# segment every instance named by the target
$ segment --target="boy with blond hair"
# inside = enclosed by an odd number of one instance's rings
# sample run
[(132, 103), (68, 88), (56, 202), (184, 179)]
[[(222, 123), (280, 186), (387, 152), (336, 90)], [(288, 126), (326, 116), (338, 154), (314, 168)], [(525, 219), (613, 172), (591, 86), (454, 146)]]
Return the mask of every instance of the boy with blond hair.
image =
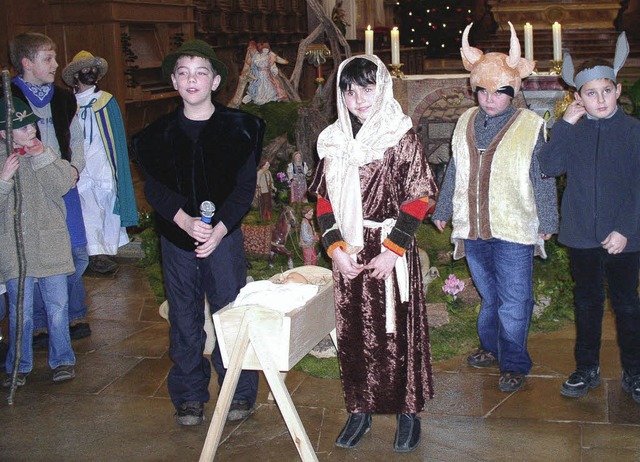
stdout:
[[(26, 32), (16, 36), (10, 43), (10, 60), (18, 75), (12, 79), (12, 94), (28, 104), (39, 119), (37, 124), (43, 144), (50, 147), (58, 156), (69, 162), (74, 180), (73, 186), (63, 198), (67, 212), (67, 227), (71, 242), (75, 270), (67, 279), (69, 302), (70, 334), (72, 338), (80, 338), (91, 334), (88, 325), (83, 321), (88, 309), (85, 300), (86, 294), (82, 279), (83, 274), (88, 264), (87, 243), (79, 194), (76, 186), (79, 176), (85, 165), (84, 150), (84, 139), (81, 125), (76, 116), (77, 103), (73, 93), (53, 83), (58, 66), (56, 59), (56, 44), (51, 38), (43, 34), (32, 32)], [(36, 331), (46, 327), (44, 312), (42, 305), (41, 288), (38, 284), (34, 298), (34, 327)]]

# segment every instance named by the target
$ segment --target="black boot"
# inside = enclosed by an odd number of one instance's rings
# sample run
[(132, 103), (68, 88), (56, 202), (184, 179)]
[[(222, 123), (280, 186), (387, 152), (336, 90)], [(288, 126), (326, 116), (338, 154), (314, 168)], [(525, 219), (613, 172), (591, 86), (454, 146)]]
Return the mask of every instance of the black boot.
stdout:
[(394, 444), (394, 450), (397, 452), (411, 452), (419, 445), (420, 437), (420, 418), (415, 414), (397, 414), (397, 429)]
[(347, 421), (336, 441), (336, 446), (349, 449), (354, 448), (358, 445), (362, 437), (370, 430), (372, 422), (371, 413), (350, 413)]

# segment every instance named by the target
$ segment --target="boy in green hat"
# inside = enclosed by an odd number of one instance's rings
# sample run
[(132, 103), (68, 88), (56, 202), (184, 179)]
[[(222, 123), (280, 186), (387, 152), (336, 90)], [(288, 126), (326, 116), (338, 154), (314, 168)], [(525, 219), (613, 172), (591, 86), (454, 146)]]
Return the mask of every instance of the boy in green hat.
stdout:
[[(249, 210), (256, 188), (256, 167), (261, 155), (265, 123), (255, 116), (213, 102), (211, 96), (224, 82), (228, 68), (217, 57), (211, 46), (200, 40), (190, 40), (165, 58), (162, 65), (164, 73), (182, 98), (182, 106), (153, 123), (133, 138), (132, 146), (146, 175), (144, 188), (147, 200), (155, 211), (156, 229), (161, 236), (162, 259), (165, 288), (169, 304), (170, 336), (170, 355), (174, 364), (168, 376), (168, 387), (176, 412), (178, 425), (199, 425), (204, 419), (204, 403), (209, 402), (210, 363), (203, 356), (206, 338), (204, 330), (205, 295), (213, 313), (233, 301), (246, 282), (246, 261), (240, 223)], [(257, 393), (258, 375), (256, 371), (242, 371), (227, 420), (241, 420), (252, 412)], [(210, 224), (201, 221), (199, 209), (202, 201), (213, 201), (216, 211)], [(218, 344), (211, 357), (221, 385), (225, 374)]]
[[(50, 147), (45, 146), (37, 137), (36, 123), (39, 119), (28, 105), (19, 98), (13, 97), (12, 129), (13, 149), (8, 153), (6, 140), (0, 144), (0, 219), (3, 244), (0, 248), (0, 279), (5, 281), (9, 298), (10, 344), (6, 362), (6, 371), (10, 374), (13, 370), (16, 356), (16, 321), (19, 267), (16, 237), (14, 231), (16, 196), (15, 182), (19, 181), (21, 193), (21, 224), (26, 264), (26, 275), (24, 287), (22, 353), (18, 368), (17, 386), (22, 386), (33, 367), (32, 335), (33, 331), (33, 305), (34, 285), (36, 278), (41, 287), (47, 316), (49, 336), (49, 364), (53, 371), (53, 381), (57, 383), (74, 379), (75, 356), (71, 344), (68, 323), (67, 274), (74, 272), (70, 242), (66, 224), (66, 210), (62, 196), (67, 193), (74, 183), (69, 162), (60, 158)], [(7, 140), (7, 113), (6, 102), (3, 98), (0, 102), (0, 139)], [(12, 381), (9, 374), (2, 383), (4, 387), (9, 387)]]

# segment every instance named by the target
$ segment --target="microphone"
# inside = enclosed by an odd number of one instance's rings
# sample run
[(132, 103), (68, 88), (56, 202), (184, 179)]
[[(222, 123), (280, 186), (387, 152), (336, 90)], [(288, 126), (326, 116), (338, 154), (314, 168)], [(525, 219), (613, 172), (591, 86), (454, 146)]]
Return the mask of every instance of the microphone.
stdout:
[(209, 201), (203, 201), (200, 206), (201, 221), (205, 223), (210, 224), (213, 216), (215, 212), (215, 206), (213, 202)]

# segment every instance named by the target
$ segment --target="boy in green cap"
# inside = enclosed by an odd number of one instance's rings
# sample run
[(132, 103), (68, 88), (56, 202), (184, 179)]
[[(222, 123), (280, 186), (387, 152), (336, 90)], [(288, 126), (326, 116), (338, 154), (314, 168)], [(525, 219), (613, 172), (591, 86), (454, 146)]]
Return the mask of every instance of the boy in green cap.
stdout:
[[(170, 336), (170, 355), (174, 364), (168, 376), (168, 387), (176, 412), (178, 425), (199, 425), (204, 419), (204, 403), (209, 402), (210, 363), (203, 356), (206, 338), (204, 327), (205, 295), (213, 313), (233, 301), (246, 282), (246, 261), (240, 224), (243, 217), (249, 211), (256, 187), (256, 167), (261, 155), (265, 123), (255, 116), (214, 103), (211, 96), (223, 83), (227, 74), (227, 66), (219, 60), (210, 45), (200, 40), (192, 40), (184, 43), (177, 51), (166, 56), (162, 63), (163, 72), (183, 99), (181, 107), (153, 123), (133, 138), (133, 148), (146, 175), (144, 188), (147, 200), (155, 211), (156, 229), (161, 236), (162, 259), (165, 288), (169, 304)], [(256, 371), (243, 371), (236, 389), (227, 420), (241, 420), (252, 412), (257, 393), (258, 375)], [(216, 209), (210, 224), (200, 220), (200, 203), (212, 200)], [(221, 385), (225, 372), (217, 343), (211, 358)]]
[[(19, 98), (13, 97), (12, 129), (13, 147), (10, 153), (5, 142), (0, 143), (0, 219), (3, 244), (0, 248), (0, 279), (5, 281), (9, 297), (10, 343), (6, 364), (8, 375), (12, 372), (16, 355), (16, 319), (19, 267), (17, 247), (14, 227), (16, 196), (15, 182), (19, 181), (21, 193), (21, 224), (26, 262), (26, 276), (24, 284), (22, 354), (18, 367), (17, 386), (23, 386), (33, 367), (33, 351), (32, 347), (34, 283), (36, 279), (41, 286), (47, 316), (49, 336), (49, 364), (53, 371), (53, 381), (57, 383), (74, 379), (75, 356), (71, 344), (68, 323), (67, 274), (74, 272), (69, 235), (66, 224), (66, 209), (62, 197), (74, 184), (69, 162), (60, 158), (50, 147), (45, 146), (37, 137), (36, 123), (39, 119), (28, 105)], [(7, 140), (7, 113), (6, 102), (3, 98), (0, 102), (0, 139)], [(2, 386), (9, 387), (12, 379), (7, 375)]]

